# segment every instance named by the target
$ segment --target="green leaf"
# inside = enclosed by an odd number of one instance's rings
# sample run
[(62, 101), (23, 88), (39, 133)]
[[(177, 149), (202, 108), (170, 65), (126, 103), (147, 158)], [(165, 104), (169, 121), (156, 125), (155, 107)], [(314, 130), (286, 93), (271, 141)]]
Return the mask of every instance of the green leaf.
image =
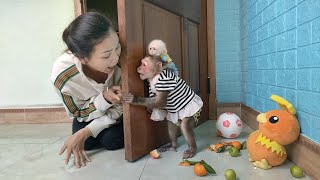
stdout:
[(191, 165), (196, 165), (194, 164), (201, 162), (199, 161), (195, 161), (183, 160), (189, 163)]
[(225, 151), (225, 146), (223, 146), (217, 149), (219, 150), (216, 152), (220, 153)]
[(245, 140), (241, 145), (241, 150), (246, 149), (247, 149), (247, 144)]
[(208, 164), (203, 160), (200, 161), (200, 162), (205, 168), (207, 172), (212, 174), (216, 174), (215, 170)]

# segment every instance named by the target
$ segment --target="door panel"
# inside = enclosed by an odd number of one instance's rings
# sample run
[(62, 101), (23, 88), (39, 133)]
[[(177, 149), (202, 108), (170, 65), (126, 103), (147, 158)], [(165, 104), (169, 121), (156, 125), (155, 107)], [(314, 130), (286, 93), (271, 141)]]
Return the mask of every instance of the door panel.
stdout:
[(172, 12), (182, 17), (184, 17), (196, 22), (200, 22), (201, 2), (200, 0), (146, 0), (157, 6)]
[(187, 48), (186, 51), (186, 62), (185, 64), (189, 66), (185, 68), (186, 72), (184, 78), (188, 80), (188, 83), (193, 90), (199, 95), (200, 93), (200, 86), (199, 81), (200, 83), (199, 66), (199, 41), (198, 24), (195, 23), (188, 20), (185, 21), (188, 21), (184, 24), (188, 27), (185, 27), (189, 30), (186, 32), (188, 40), (185, 44)]
[(171, 57), (179, 70), (181, 70), (182, 65), (181, 46), (181, 18), (177, 15), (155, 5), (144, 1), (144, 31), (145, 47), (146, 51), (149, 42), (154, 39), (159, 39), (163, 40), (166, 44), (168, 51), (168, 53)]

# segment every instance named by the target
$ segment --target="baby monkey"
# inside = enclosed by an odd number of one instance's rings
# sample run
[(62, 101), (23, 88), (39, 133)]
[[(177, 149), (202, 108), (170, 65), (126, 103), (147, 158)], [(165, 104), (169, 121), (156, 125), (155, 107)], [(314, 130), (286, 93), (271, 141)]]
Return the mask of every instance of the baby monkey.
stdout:
[(130, 103), (134, 105), (138, 105), (153, 109), (152, 113), (150, 118), (155, 121), (161, 121), (166, 119), (168, 124), (168, 131), (171, 142), (169, 145), (159, 149), (160, 152), (164, 152), (169, 150), (176, 151), (177, 147), (177, 137), (179, 130), (179, 122), (180, 124), (180, 128), (188, 145), (188, 149), (184, 151), (183, 156), (184, 159), (191, 158), (196, 154), (197, 150), (195, 135), (193, 131), (195, 120), (193, 116), (197, 115), (203, 105), (201, 98), (187, 85), (185, 81), (180, 78), (172, 71), (167, 69), (163, 69), (163, 64), (159, 56), (151, 56), (149, 55), (141, 60), (141, 64), (137, 69), (141, 80), (147, 80), (149, 83), (149, 97), (139, 97), (132, 94), (124, 95), (123, 98), (124, 102)]
[(148, 54), (152, 56), (160, 56), (162, 63), (164, 63), (164, 66), (161, 68), (164, 69), (168, 68), (171, 69), (173, 72), (174, 70), (175, 75), (179, 76), (179, 72), (176, 66), (169, 55), (167, 50), (166, 45), (162, 40), (155, 39), (150, 42), (148, 46)]

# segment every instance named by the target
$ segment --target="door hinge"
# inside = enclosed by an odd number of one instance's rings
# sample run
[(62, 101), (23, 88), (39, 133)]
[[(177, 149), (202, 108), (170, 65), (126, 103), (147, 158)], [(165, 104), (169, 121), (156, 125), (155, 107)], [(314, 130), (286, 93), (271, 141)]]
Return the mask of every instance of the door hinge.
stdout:
[(208, 77), (207, 80), (207, 92), (209, 96), (210, 94), (210, 77)]

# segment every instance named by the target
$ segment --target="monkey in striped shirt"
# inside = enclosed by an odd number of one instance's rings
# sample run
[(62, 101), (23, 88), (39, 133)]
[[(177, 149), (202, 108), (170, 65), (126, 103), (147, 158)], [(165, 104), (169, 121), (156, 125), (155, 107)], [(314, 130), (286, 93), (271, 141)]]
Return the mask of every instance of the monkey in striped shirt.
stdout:
[(168, 131), (171, 142), (168, 146), (163, 147), (159, 149), (160, 152), (164, 152), (169, 150), (176, 151), (177, 147), (177, 135), (180, 128), (188, 145), (188, 149), (184, 151), (183, 158), (186, 159), (195, 156), (197, 148), (195, 137), (193, 130), (195, 121), (194, 115), (198, 115), (201, 110), (203, 103), (200, 97), (187, 85), (185, 81), (176, 75), (173, 70), (167, 68), (163, 70), (163, 63), (160, 57), (147, 55), (146, 57), (141, 60), (141, 64), (137, 69), (141, 80), (147, 80), (149, 83), (149, 97), (139, 97), (132, 94), (124, 95), (122, 101), (136, 105), (144, 106), (148, 108), (152, 108), (152, 113), (150, 118), (155, 121), (161, 121), (166, 119), (168, 123)]

